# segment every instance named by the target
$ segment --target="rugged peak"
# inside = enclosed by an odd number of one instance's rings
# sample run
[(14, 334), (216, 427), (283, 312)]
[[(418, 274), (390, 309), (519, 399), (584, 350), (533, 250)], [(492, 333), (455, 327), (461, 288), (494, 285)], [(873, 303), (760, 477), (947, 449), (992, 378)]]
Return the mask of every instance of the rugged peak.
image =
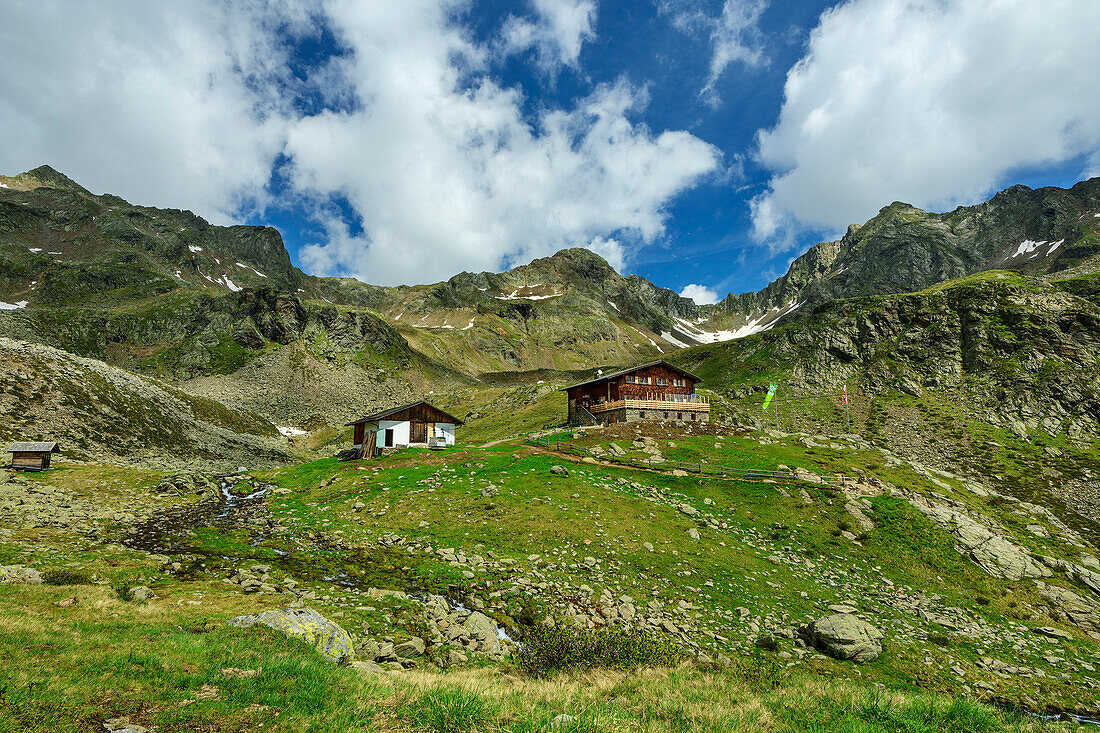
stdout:
[(16, 178), (24, 178), (37, 183), (43, 187), (74, 191), (90, 195), (89, 191), (68, 177), (47, 165), (42, 165), (21, 174)]

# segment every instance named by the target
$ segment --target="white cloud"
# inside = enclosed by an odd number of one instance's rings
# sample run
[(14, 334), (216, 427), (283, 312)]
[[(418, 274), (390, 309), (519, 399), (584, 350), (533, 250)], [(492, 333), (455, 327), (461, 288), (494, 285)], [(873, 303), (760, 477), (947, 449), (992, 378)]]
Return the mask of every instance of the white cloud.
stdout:
[(511, 16), (506, 20), (501, 33), (504, 53), (509, 54), (535, 49), (540, 67), (553, 75), (561, 65), (577, 67), (582, 44), (595, 38), (594, 27), (597, 9), (595, 0), (529, 0), (535, 15), (534, 19)]
[(622, 238), (649, 241), (663, 233), (666, 202), (718, 167), (719, 151), (684, 131), (657, 132), (630, 121), (629, 114), (647, 104), (645, 92), (625, 82), (601, 86), (573, 108), (543, 110), (533, 126), (523, 119), (520, 91), (499, 86), (483, 71), (488, 53), (455, 24), (451, 3), (420, 0), (400, 3), (333, 2), (329, 7), (332, 23), (355, 55), (346, 72), (364, 106), (354, 113), (327, 113), (298, 121), (291, 127), (287, 147), (296, 186), (323, 196), (342, 194), (362, 219), (364, 234), (355, 238), (338, 222), (329, 221), (328, 241), (303, 248), (300, 255), (308, 268), (325, 274), (348, 273), (374, 283), (423, 282), (442, 279), (460, 270), (494, 269), (505, 263), (543, 256), (567, 246), (589, 246), (622, 262)]
[(711, 34), (713, 49), (708, 78), (702, 95), (716, 102), (717, 98), (714, 89), (715, 84), (731, 63), (739, 62), (747, 66), (758, 66), (764, 62), (762, 35), (758, 25), (761, 16), (768, 6), (768, 0), (725, 0), (721, 16), (716, 19)]
[(692, 299), (697, 305), (716, 304), (719, 300), (719, 296), (716, 291), (708, 287), (698, 284), (688, 284), (678, 293), (682, 297)]
[[(243, 4), (209, 0), (171, 4), (129, 0), (71, 3), (47, 0), (6, 7), (0, 30), (0, 125), (5, 143), (0, 149), (0, 171), (14, 173), (47, 162), (94, 191), (113, 192), (139, 203), (192, 210), (221, 224), (268, 204), (266, 186), (277, 158), (285, 156), (291, 192), (307, 215), (316, 213), (326, 239), (301, 250), (303, 265), (322, 274), (350, 274), (378, 283), (437, 281), (463, 269), (493, 269), (571, 246), (590, 247), (620, 268), (633, 247), (663, 235), (669, 201), (720, 167), (720, 151), (687, 132), (652, 130), (635, 119), (648, 102), (647, 91), (624, 81), (602, 85), (564, 107), (525, 108), (522, 89), (501, 86), (491, 75), (503, 40), (476, 41), (465, 26), (471, 0), (405, 0), (398, 2), (259, 0)], [(537, 63), (548, 48), (560, 64), (578, 65), (582, 44), (594, 36), (595, 0), (532, 0), (532, 42)], [(292, 72), (290, 43), (322, 28), (330, 29), (347, 52), (300, 82)], [(341, 111), (305, 112), (295, 105), (304, 91)], [(338, 216), (332, 197), (348, 203), (359, 230)]]
[[(211, 2), (172, 4), (128, 0), (108, 4), (53, 2), (15, 3), (5, 8), (0, 38), (4, 74), (0, 74), (0, 129), (4, 130), (4, 145), (0, 147), (0, 170), (12, 174), (44, 163), (55, 167), (92, 190), (112, 192), (142, 203), (175, 208), (189, 208), (218, 221), (227, 221), (243, 205), (260, 201), (275, 157), (282, 148), (285, 109), (275, 88), (286, 84), (282, 50), (271, 42), (267, 18), (259, 7)], [(301, 31), (308, 27), (305, 13), (288, 5), (280, 17)]]
[(1100, 26), (1100, 4), (1090, 0), (1055, 0), (1038, 4), (1028, 0), (852, 0), (824, 13), (811, 35), (807, 55), (788, 72), (783, 106), (776, 126), (759, 133), (759, 160), (774, 171), (766, 192), (753, 201), (754, 230), (762, 239), (781, 237), (783, 230), (802, 225), (840, 230), (851, 222), (863, 222), (892, 199), (938, 209), (979, 200), (1020, 168), (1056, 164), (1092, 154), (1094, 163), (1100, 146), (1100, 44), (1096, 44), (1095, 29)]
[(699, 0), (661, 0), (658, 5), (659, 12), (670, 17), (672, 25), (683, 33), (695, 36), (705, 34), (711, 45), (711, 57), (709, 63), (707, 79), (699, 95), (712, 106), (717, 106), (720, 102), (715, 86), (728, 67), (735, 62), (750, 67), (762, 66), (766, 61), (764, 53), (764, 36), (759, 27), (760, 18), (769, 5), (769, 0), (724, 0), (721, 14), (712, 16)]

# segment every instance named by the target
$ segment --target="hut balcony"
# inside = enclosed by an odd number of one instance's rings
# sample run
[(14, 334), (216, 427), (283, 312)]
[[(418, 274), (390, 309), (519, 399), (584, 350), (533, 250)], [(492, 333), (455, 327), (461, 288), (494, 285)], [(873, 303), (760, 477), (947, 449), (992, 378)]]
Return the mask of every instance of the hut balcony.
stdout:
[(642, 397), (635, 397), (610, 401), (605, 401), (592, 404), (586, 408), (592, 413), (597, 413), (623, 409), (634, 410), (647, 410), (664, 411), (675, 410), (681, 412), (710, 413), (710, 403), (699, 395), (657, 394)]

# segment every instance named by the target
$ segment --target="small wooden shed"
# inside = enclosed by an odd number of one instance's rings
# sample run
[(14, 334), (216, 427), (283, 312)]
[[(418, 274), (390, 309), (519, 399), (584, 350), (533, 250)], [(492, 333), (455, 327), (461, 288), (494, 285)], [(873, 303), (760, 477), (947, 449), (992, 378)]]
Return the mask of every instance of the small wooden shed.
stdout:
[(50, 461), (52, 453), (61, 453), (56, 442), (16, 442), (9, 447), (8, 452), (13, 453), (12, 468), (24, 471), (40, 471), (50, 468)]
[(413, 445), (427, 445), (434, 448), (455, 445), (455, 428), (463, 422), (425, 401), (419, 401), (374, 413), (347, 424), (354, 427), (353, 445), (363, 457), (375, 456), (384, 448), (395, 448)]

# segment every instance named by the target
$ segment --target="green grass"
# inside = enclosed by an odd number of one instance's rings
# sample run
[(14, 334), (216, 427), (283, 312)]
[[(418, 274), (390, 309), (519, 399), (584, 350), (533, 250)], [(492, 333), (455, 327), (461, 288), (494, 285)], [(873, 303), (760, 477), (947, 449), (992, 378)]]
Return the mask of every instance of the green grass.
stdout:
[[(1, 648), (17, 650), (7, 687), (19, 690), (10, 709), (20, 725), (49, 727), (62, 709), (92, 710), (97, 693), (118, 712), (165, 726), (223, 718), (219, 704), (234, 702), (227, 728), (272, 725), (274, 713), (251, 708), (280, 709), (279, 724), (290, 730), (396, 721), (416, 729), (439, 730), (440, 726), (536, 731), (556, 714), (568, 712), (591, 730), (750, 730), (758, 723), (741, 705), (765, 712), (769, 730), (953, 730), (952, 725), (990, 725), (979, 730), (1019, 730), (1019, 725), (987, 708), (951, 700), (974, 692), (974, 679), (991, 679), (1000, 699), (1071, 707), (1090, 704), (1081, 662), (1099, 659), (1100, 648), (1083, 637), (1046, 647), (1046, 641), (1017, 648), (1003, 638), (1022, 624), (1071, 627), (1048, 615), (1031, 582), (992, 579), (955, 550), (953, 541), (899, 496), (871, 496), (873, 527), (856, 544), (839, 534), (856, 525), (844, 508), (845, 497), (829, 486), (804, 485), (808, 505), (791, 486), (669, 474), (574, 461), (513, 442), (489, 448), (460, 446), (448, 451), (406, 450), (376, 461), (342, 462), (328, 458), (255, 475), (278, 489), (266, 499), (271, 519), (227, 530), (197, 520), (171, 533), (180, 570), (171, 573), (136, 551), (117, 546), (127, 522), (104, 521), (100, 535), (91, 539), (54, 527), (20, 529), (0, 539), (0, 561), (84, 575), (94, 584), (0, 588)], [(348, 672), (314, 668), (291, 653), (311, 655), (259, 632), (247, 641), (220, 627), (220, 619), (287, 605), (289, 596), (245, 595), (223, 579), (255, 563), (271, 565), (272, 583), (292, 579), (316, 596), (308, 603), (355, 634), (369, 632), (376, 639), (426, 633), (420, 607), (412, 599), (374, 598), (368, 588), (437, 593), (488, 602), (487, 613), (513, 631), (551, 615), (561, 625), (563, 596), (587, 608), (580, 586), (592, 587), (593, 608), (605, 589), (617, 604), (626, 596), (640, 612), (651, 602), (696, 630), (686, 639), (712, 660), (717, 654), (731, 659), (731, 668), (712, 678), (702, 671), (652, 672), (648, 657), (636, 676), (663, 681), (637, 689), (628, 677), (585, 690), (577, 671), (521, 686), (507, 675), (521, 671), (520, 660), (487, 672), (448, 672), (443, 678), (422, 670), (366, 683)], [(906, 465), (888, 465), (878, 452), (839, 445), (808, 446), (796, 436), (684, 434), (661, 439), (664, 455), (773, 468), (780, 463), (822, 473), (871, 473), (900, 487), (950, 494), (959, 501), (982, 502), (950, 478), (941, 487)], [(816, 655), (798, 659), (791, 639), (771, 632), (824, 614), (828, 605), (853, 600), (888, 633), (883, 656), (860, 668)], [(182, 506), (194, 498), (153, 498), (159, 474), (111, 467), (66, 467), (27, 479), (63, 487), (104, 507)], [(936, 597), (934, 608), (958, 608), (983, 630), (978, 635), (952, 632), (923, 620), (910, 604), (918, 595)], [(979, 670), (983, 655), (1046, 670), (1043, 678), (999, 679)], [(713, 703), (690, 700), (689, 685), (720, 685), (734, 690), (735, 706), (717, 715)], [(455, 548), (491, 560), (484, 568), (451, 564), (425, 548)], [(330, 686), (316, 701), (270, 703), (292, 685)], [(111, 586), (149, 585), (160, 598), (126, 604)], [(218, 680), (223, 667), (265, 667), (259, 680)], [(223, 689), (222, 700), (176, 706), (207, 684)], [(860, 690), (880, 684), (890, 707), (863, 706)], [(1001, 505), (987, 509), (1014, 532), (1023, 520)], [(273, 654), (273, 670), (285, 669), (285, 678), (265, 679), (269, 665), (257, 660)], [(604, 443), (615, 434), (588, 433), (578, 443)], [(58, 697), (38, 714), (35, 695)], [(1043, 659), (1045, 649), (1070, 661), (1055, 665)], [(68, 610), (52, 605), (67, 595), (79, 602)], [(558, 462), (570, 466), (568, 477), (549, 474)], [(852, 686), (840, 691), (823, 687), (845, 678)], [(48, 685), (31, 679), (48, 671), (56, 677)], [(521, 578), (546, 584), (546, 591), (522, 585)], [(1017, 538), (1053, 554), (1038, 538)], [(689, 517), (677, 508), (686, 502), (700, 513)], [(19, 678), (22, 659), (40, 655)], [(755, 628), (732, 610), (743, 606)], [(105, 676), (106, 682), (86, 685), (85, 678)], [(775, 645), (756, 644), (769, 633)]]

